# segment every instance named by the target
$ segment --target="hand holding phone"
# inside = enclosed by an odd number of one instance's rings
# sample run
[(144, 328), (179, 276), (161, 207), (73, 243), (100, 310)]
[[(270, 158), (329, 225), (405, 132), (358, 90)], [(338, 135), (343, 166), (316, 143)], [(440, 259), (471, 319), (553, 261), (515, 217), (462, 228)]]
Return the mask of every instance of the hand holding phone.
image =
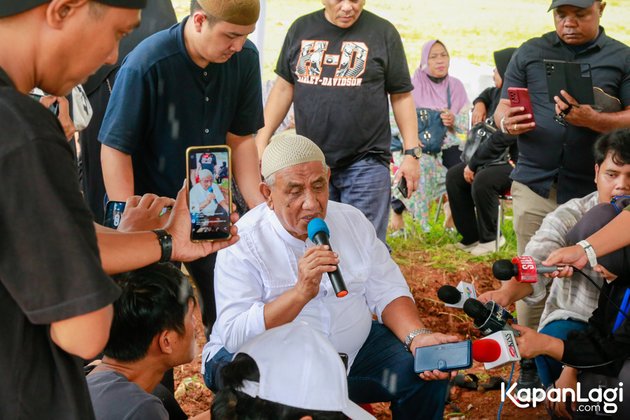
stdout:
[(511, 114), (514, 116), (530, 114), (531, 118), (520, 121), (519, 124), (526, 124), (530, 123), (535, 122), (533, 110), (528, 90), (527, 88), (508, 87), (508, 97), (510, 101), (510, 105), (512, 108), (517, 107), (523, 107), (525, 110)]
[(408, 189), (406, 179), (403, 175), (397, 184), (397, 188), (399, 191), (403, 196), (403, 197), (408, 198)]
[(137, 196), (131, 197), (127, 202), (117, 201), (109, 201), (106, 206), (104, 221), (103, 226), (115, 229), (119, 229), (123, 231), (138, 231), (160, 229), (167, 223), (169, 217), (164, 217), (172, 210), (173, 204), (173, 200), (166, 197), (157, 197), (151, 193), (141, 197)]

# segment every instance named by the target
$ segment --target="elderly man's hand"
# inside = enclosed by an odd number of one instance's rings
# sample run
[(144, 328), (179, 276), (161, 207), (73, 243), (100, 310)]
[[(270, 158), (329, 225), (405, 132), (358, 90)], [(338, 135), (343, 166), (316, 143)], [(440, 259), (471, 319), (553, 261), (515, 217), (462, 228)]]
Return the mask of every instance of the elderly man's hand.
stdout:
[(307, 249), (298, 263), (298, 277), (296, 285), (294, 287), (297, 293), (308, 302), (318, 294), (323, 273), (334, 271), (339, 263), (339, 259), (336, 253), (332, 252), (328, 246), (324, 245), (319, 245)]
[(169, 219), (166, 214), (162, 214), (165, 207), (172, 207), (176, 201), (167, 197), (159, 197), (153, 194), (146, 194), (142, 196), (132, 196), (127, 199), (124, 212), (123, 212), (118, 230), (130, 232), (133, 231), (143, 231), (163, 228)]
[[(430, 334), (422, 334), (415, 337), (414, 338), (410, 345), (410, 351), (414, 356), (416, 348), (429, 346), (446, 343), (455, 342), (459, 341), (459, 337), (452, 335), (448, 335), (440, 333), (434, 333)], [(427, 371), (419, 374), (420, 378), (424, 380), (441, 380), (448, 379), (456, 374), (456, 372), (444, 372), (437, 370)]]

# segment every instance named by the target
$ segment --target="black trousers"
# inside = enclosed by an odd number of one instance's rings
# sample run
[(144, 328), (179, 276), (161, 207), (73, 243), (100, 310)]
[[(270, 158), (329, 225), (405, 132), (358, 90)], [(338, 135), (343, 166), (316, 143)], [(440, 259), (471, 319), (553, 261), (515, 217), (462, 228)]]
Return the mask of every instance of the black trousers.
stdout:
[(205, 328), (206, 339), (210, 333), (217, 316), (216, 311), (216, 306), (214, 292), (214, 269), (216, 261), (216, 252), (205, 257), (185, 264), (186, 268), (197, 288), (198, 295), (200, 299), (200, 306), (202, 317), (202, 321)]
[(511, 180), (509, 176), (513, 168), (508, 164), (489, 166), (477, 172), (472, 185), (466, 182), (463, 175), (466, 164), (462, 162), (450, 168), (447, 173), (446, 180), (446, 186), (453, 220), (458, 231), (463, 237), (461, 242), (466, 245), (479, 241), (483, 243), (495, 240), (497, 232), (498, 197), (509, 189), (511, 185)]

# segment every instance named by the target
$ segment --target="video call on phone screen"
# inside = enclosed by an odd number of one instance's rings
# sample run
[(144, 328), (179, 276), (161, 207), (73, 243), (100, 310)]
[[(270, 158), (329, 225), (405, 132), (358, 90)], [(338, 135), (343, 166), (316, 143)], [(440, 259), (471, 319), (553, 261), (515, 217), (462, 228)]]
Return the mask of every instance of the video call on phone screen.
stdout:
[(229, 210), (230, 206), (230, 180), (229, 155), (227, 150), (208, 149), (201, 151), (197, 150), (189, 154), (189, 204), (192, 226), (192, 240), (212, 240), (229, 238), (230, 232)]

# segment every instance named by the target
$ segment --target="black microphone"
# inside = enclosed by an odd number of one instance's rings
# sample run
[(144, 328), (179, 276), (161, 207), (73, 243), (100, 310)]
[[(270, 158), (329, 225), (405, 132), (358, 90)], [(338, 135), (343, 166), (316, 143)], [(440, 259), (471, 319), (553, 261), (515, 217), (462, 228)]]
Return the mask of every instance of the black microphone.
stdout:
[(508, 324), (508, 320), (513, 319), (512, 315), (506, 310), (495, 302), (491, 300), (485, 304), (473, 298), (469, 298), (464, 303), (463, 308), (464, 312), (474, 320), (474, 326), (485, 336), (499, 331), (506, 330), (511, 331), (517, 336), (520, 334)]
[(449, 285), (444, 285), (438, 289), (437, 295), (440, 300), (448, 304), (455, 305), (459, 303), (462, 299), (462, 294), (456, 287)]
[(528, 256), (523, 256), (521, 257), (514, 257), (511, 261), (506, 259), (499, 260), (494, 263), (492, 267), (492, 271), (495, 278), (502, 281), (508, 281), (514, 276), (518, 282), (533, 283), (538, 282), (538, 274), (552, 273), (562, 269), (562, 267), (554, 266), (546, 266), (538, 265), (532, 257)]
[[(330, 232), (324, 220), (320, 218), (314, 218), (307, 225), (308, 238), (314, 243), (318, 245), (327, 245), (332, 252), (329, 240)], [(328, 273), (332, 285), (335, 293), (338, 298), (342, 298), (348, 294), (347, 289), (339, 268), (338, 267), (333, 271)]]

